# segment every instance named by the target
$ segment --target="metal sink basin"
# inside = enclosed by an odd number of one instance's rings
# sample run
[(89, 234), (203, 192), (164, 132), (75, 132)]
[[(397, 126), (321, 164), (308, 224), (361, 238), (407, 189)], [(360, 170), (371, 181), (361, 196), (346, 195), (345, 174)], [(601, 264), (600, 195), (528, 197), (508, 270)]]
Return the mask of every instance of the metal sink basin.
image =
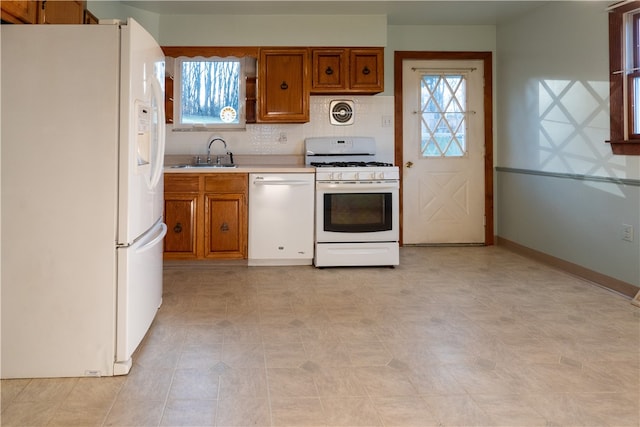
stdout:
[(238, 166), (235, 164), (215, 164), (202, 163), (198, 164), (183, 164), (170, 166), (170, 168), (235, 168)]

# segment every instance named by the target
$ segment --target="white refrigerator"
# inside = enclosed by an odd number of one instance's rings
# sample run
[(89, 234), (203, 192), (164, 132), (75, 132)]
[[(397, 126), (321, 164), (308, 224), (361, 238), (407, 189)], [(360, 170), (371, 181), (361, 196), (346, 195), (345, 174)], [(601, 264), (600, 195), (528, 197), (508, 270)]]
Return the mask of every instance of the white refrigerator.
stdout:
[(162, 301), (162, 242), (167, 230), (163, 220), (164, 93), (164, 55), (154, 38), (132, 19), (125, 23), (113, 22), (97, 25), (1, 25), (1, 57), (1, 352), (0, 377), (8, 378), (106, 376), (127, 374), (132, 366), (132, 356), (151, 324)]

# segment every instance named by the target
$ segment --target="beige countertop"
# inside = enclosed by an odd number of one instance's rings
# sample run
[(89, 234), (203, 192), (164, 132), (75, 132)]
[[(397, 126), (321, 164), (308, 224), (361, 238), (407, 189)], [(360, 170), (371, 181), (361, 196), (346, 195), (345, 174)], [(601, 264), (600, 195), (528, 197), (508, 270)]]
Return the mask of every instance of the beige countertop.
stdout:
[(314, 173), (316, 168), (305, 165), (303, 156), (291, 155), (234, 155), (234, 163), (238, 166), (234, 168), (224, 167), (192, 167), (180, 168), (171, 166), (190, 164), (193, 162), (194, 155), (166, 155), (164, 172), (167, 173)]
[(167, 166), (163, 169), (165, 173), (315, 173), (315, 168), (307, 166), (275, 165), (239, 165), (235, 168), (227, 167), (196, 167), (178, 168)]

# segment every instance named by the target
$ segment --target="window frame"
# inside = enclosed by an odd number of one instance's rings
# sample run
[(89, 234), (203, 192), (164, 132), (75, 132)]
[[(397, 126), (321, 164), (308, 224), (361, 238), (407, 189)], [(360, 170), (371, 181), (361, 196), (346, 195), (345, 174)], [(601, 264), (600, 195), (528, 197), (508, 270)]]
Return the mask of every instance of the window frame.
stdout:
[(626, 87), (627, 89), (627, 99), (628, 127), (627, 132), (629, 140), (640, 140), (640, 121), (636, 121), (640, 113), (640, 50), (639, 52), (640, 40), (639, 34), (640, 28), (640, 9), (627, 13), (625, 25), (631, 29), (631, 36), (627, 35), (626, 39), (631, 45), (626, 47), (627, 54), (631, 60), (627, 62), (626, 66), (631, 68), (627, 75)]
[[(640, 54), (639, 48), (633, 49), (640, 41), (638, 34), (640, 30), (640, 1), (629, 1), (625, 0), (614, 4), (609, 7), (609, 63), (610, 73), (609, 77), (610, 85), (610, 140), (605, 141), (611, 145), (612, 153), (620, 155), (640, 155), (640, 130), (635, 134), (633, 130), (635, 125), (640, 129), (640, 123), (635, 124), (635, 118), (640, 116), (640, 95), (638, 99), (634, 99), (633, 83), (636, 78), (640, 84)], [(633, 32), (630, 36), (628, 30)]]
[[(239, 59), (245, 58), (257, 61), (259, 54), (259, 47), (249, 46), (161, 46), (166, 57), (176, 59), (180, 57), (187, 57), (192, 58), (201, 57), (205, 58), (214, 57), (235, 57)], [(249, 81), (253, 82), (253, 91), (255, 91), (255, 86), (256, 76), (247, 76), (245, 70), (245, 75), (246, 79), (241, 79), (241, 85), (244, 85), (245, 95), (244, 106), (245, 124), (255, 123), (255, 95), (250, 95), (248, 87)], [(174, 131), (208, 131), (212, 129), (211, 127), (202, 127), (192, 128), (178, 126), (174, 123), (171, 124)], [(173, 94), (167, 93), (165, 96), (175, 108), (175, 104), (173, 101)], [(239, 129), (237, 124), (235, 128), (229, 127), (224, 128), (218, 127), (215, 129), (222, 130), (228, 130)], [(175, 86), (179, 86), (180, 82), (176, 80), (174, 86), (174, 94), (175, 92)]]
[[(174, 59), (175, 63), (173, 93), (174, 104), (173, 119), (174, 117), (173, 130), (185, 131), (188, 130), (203, 131), (218, 130), (233, 130), (246, 128), (246, 110), (244, 102), (246, 97), (246, 66), (245, 61), (241, 58), (227, 56), (223, 57), (218, 56), (204, 57), (200, 56), (194, 57), (181, 56)], [(182, 123), (183, 112), (182, 109), (182, 63), (187, 62), (238, 62), (240, 67), (238, 103), (237, 115), (238, 119), (238, 123)]]

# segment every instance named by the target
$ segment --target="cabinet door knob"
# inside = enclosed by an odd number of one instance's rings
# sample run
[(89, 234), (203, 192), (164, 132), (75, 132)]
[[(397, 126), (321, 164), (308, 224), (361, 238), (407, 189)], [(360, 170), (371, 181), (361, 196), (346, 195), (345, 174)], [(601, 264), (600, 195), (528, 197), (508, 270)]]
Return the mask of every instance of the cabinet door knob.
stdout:
[(182, 224), (178, 222), (174, 227), (173, 230), (176, 233), (181, 233), (182, 231)]
[(281, 89), (284, 90), (288, 89), (288, 83), (287, 85), (286, 81), (283, 81), (281, 85), (280, 86)]
[(227, 223), (225, 221), (220, 227), (220, 231), (225, 232), (229, 231), (229, 227)]
[(371, 72), (370, 70), (366, 65), (362, 71), (363, 74), (366, 75), (370, 74)]
[(334, 71), (333, 70), (330, 66), (326, 68), (325, 73), (325, 74), (330, 75), (332, 75)]
[(409, 161), (404, 165), (408, 168), (411, 168), (413, 166), (413, 162)]

